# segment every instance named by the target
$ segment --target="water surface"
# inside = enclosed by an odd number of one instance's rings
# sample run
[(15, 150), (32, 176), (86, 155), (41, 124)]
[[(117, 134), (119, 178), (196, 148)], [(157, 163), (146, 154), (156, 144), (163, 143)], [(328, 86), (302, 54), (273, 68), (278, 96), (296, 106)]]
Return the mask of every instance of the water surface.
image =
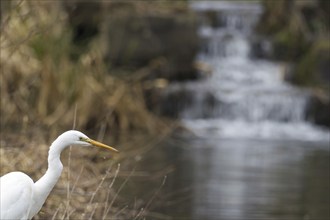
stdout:
[[(302, 219), (325, 220), (330, 218), (329, 213), (330, 204), (329, 199), (329, 144), (325, 142), (275, 141), (208, 139), (207, 139), (173, 139), (162, 146), (154, 149), (145, 155), (138, 169), (155, 172), (155, 169), (165, 170), (171, 167), (171, 171), (167, 175), (167, 180), (154, 202), (154, 211), (169, 219), (223, 220), (264, 219), (289, 220)], [(160, 182), (161, 176), (152, 183), (146, 184), (142, 181), (139, 185), (142, 194), (153, 191)]]

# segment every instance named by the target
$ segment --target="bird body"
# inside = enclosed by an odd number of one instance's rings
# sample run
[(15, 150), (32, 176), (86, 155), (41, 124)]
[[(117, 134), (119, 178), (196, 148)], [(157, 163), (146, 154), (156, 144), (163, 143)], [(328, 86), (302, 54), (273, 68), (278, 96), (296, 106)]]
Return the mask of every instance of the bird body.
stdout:
[(39, 180), (35, 182), (27, 175), (21, 172), (13, 172), (6, 174), (0, 178), (0, 220), (9, 220), (18, 219), (23, 220), (30, 219), (39, 212), (48, 196), (60, 177), (63, 169), (63, 166), (60, 160), (60, 155), (63, 150), (70, 145), (77, 146), (95, 146), (105, 148), (115, 152), (119, 152), (116, 149), (93, 140), (89, 138), (84, 134), (78, 131), (71, 130), (62, 134), (54, 141), (50, 147), (48, 155), (48, 168), (46, 172)]
[[(34, 184), (33, 180), (27, 175), (21, 172), (11, 172), (1, 177), (0, 188), (1, 186), (1, 199), (0, 203), (1, 207), (1, 220), (6, 219), (29, 219), (29, 215), (33, 200)], [(31, 201), (30, 203), (22, 202), (20, 201)]]

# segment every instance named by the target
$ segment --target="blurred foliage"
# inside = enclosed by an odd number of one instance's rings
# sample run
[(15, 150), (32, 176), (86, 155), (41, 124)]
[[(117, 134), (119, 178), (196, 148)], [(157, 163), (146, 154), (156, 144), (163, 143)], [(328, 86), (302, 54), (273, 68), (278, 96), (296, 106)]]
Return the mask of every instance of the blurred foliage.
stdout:
[(286, 77), (290, 82), (300, 86), (311, 88), (313, 94), (307, 109), (308, 114), (316, 123), (330, 127), (330, 118), (329, 114), (330, 98), (330, 48), (329, 44), (330, 26), (330, 1), (326, 0), (276, 0), (263, 0), (263, 4), (265, 9), (259, 24), (257, 28), (259, 32), (268, 37), (273, 44), (273, 57), (279, 61), (290, 62), (292, 65), (292, 71), (288, 73)]
[(279, 0), (275, 1), (271, 0), (263, 0), (264, 9), (265, 9), (259, 24), (258, 27), (258, 31), (270, 37), (274, 44), (274, 55), (276, 59), (287, 61), (297, 61), (307, 52), (309, 48), (314, 42), (326, 37), (329, 33), (329, 24), (327, 8), (323, 8), (324, 0), (308, 0), (304, 1), (296, 0)]
[[(310, 51), (306, 52), (302, 58), (301, 62), (298, 63), (297, 67), (296, 74), (294, 75), (292, 80), (298, 84), (310, 86), (318, 85), (321, 88), (325, 89), (329, 89), (329, 83), (324, 79), (328, 79), (328, 82), (330, 81), (330, 75), (325, 75), (329, 71), (330, 51), (330, 43), (328, 39), (324, 39), (316, 42), (311, 46)], [(319, 74), (310, 74), (318, 71)], [(323, 77), (319, 75), (324, 74)]]
[(168, 3), (171, 1), (156, 1), (152, 2), (148, 1), (114, 1), (107, 4), (108, 8), (107, 12), (106, 23), (108, 48), (106, 54), (106, 62), (110, 68), (123, 69), (136, 69), (150, 65), (154, 68), (144, 78), (152, 79), (161, 78), (169, 80), (184, 80), (196, 78), (197, 73), (193, 64), (198, 50), (199, 40), (197, 33), (197, 23), (195, 15), (187, 6), (186, 2), (178, 1)]
[[(290, 61), (297, 65), (290, 78), (294, 83), (305, 86), (320, 86), (325, 88), (324, 81), (330, 82), (329, 67), (325, 68), (330, 64), (330, 58), (328, 55), (330, 51), (328, 43), (330, 30), (329, 15), (329, 1), (319, 0), (308, 0), (304, 1), (294, 0), (280, 0), (276, 1), (270, 0), (264, 0), (263, 3), (265, 9), (258, 27), (259, 32), (269, 37), (273, 43), (274, 53), (274, 58), (281, 61)], [(322, 85), (318, 84), (323, 81)]]
[[(73, 36), (72, 28), (68, 25), (68, 17), (59, 1), (39, 1), (25, 0), (23, 1), (11, 1), (11, 5), (7, 7), (2, 14), (1, 33), (1, 80), (0, 84), (1, 94), (1, 127), (6, 129), (29, 128), (39, 126), (54, 130), (71, 128), (76, 116), (78, 128), (84, 130), (92, 130), (109, 127), (115, 132), (135, 130), (145, 131), (151, 133), (159, 131), (164, 125), (163, 121), (153, 116), (146, 108), (144, 98), (142, 85), (139, 81), (120, 78), (116, 77), (114, 72), (109, 73), (104, 63), (104, 43), (101, 37), (96, 37), (87, 45), (87, 49), (82, 51), (72, 42)], [(76, 59), (72, 59), (72, 54), (80, 54)]]

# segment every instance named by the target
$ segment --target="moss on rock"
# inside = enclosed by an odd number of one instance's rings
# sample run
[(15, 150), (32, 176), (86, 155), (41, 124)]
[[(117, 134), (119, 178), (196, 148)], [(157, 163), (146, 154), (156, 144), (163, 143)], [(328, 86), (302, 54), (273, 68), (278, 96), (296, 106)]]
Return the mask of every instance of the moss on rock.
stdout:
[(320, 87), (324, 89), (329, 89), (330, 75), (329, 67), (330, 65), (330, 43), (327, 39), (322, 41), (316, 42), (297, 64), (297, 66), (292, 78), (292, 82), (298, 85), (312, 87)]

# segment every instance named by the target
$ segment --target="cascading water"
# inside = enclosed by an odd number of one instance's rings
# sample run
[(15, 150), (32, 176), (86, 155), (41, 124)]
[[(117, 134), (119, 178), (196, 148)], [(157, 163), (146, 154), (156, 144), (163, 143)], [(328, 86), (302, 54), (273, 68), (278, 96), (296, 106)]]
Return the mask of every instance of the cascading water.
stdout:
[(305, 110), (309, 95), (307, 91), (292, 86), (284, 82), (283, 77), (285, 66), (271, 61), (251, 58), (251, 40), (254, 36), (253, 30), (262, 11), (260, 4), (244, 3), (215, 2), (205, 1), (196, 2), (192, 1), (191, 6), (197, 13), (203, 15), (211, 12), (216, 23), (211, 26), (208, 21), (201, 24), (199, 34), (204, 43), (198, 57), (199, 61), (211, 67), (212, 73), (201, 81), (174, 84), (167, 90), (167, 95), (184, 91), (184, 94), (191, 94), (189, 98), (180, 110), (179, 116), (187, 127), (194, 131), (197, 135), (206, 136), (217, 136), (225, 138), (280, 139), (317, 140), (329, 140), (329, 131), (315, 126), (305, 120)]

